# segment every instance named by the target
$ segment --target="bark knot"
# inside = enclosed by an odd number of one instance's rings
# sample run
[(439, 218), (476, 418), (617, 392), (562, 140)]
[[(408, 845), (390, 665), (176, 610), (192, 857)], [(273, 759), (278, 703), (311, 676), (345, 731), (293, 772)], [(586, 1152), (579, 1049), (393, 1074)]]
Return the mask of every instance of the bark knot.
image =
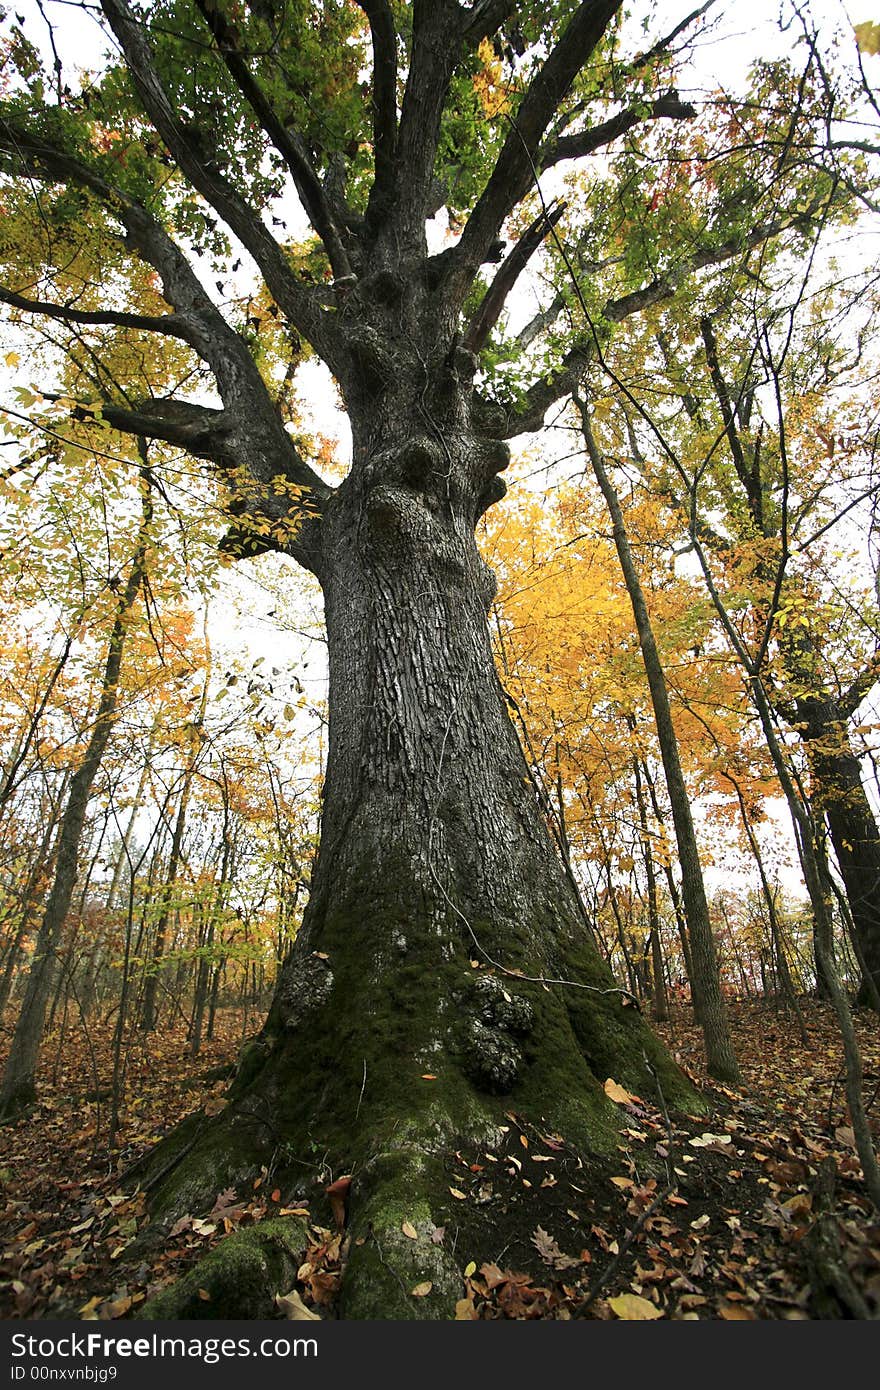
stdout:
[(289, 1028), (297, 1027), (309, 1013), (315, 1012), (327, 1002), (332, 991), (334, 980), (333, 973), (328, 964), (317, 955), (311, 954), (300, 958), (294, 957), (287, 962), (279, 980), (278, 995), (281, 1017), (285, 1026)]

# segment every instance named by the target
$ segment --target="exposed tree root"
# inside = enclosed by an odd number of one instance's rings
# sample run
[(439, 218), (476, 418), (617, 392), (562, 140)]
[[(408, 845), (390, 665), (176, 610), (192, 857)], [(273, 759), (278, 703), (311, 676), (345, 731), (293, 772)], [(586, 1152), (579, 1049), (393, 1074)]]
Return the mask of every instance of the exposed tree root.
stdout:
[(200, 1260), (192, 1270), (144, 1304), (138, 1316), (148, 1320), (241, 1319), (267, 1318), (275, 1309), (275, 1296), (288, 1290), (293, 1284), (308, 1240), (306, 1224), (303, 1219), (288, 1217), (263, 1221), (259, 1225), (231, 1234)]

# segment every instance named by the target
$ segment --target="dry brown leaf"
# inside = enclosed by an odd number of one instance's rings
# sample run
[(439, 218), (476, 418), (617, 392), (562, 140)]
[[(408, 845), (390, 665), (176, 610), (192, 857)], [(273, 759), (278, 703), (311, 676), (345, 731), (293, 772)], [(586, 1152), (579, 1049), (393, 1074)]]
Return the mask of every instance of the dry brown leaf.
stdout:
[(554, 1238), (539, 1225), (531, 1238), (531, 1242), (538, 1251), (544, 1261), (553, 1268), (560, 1271), (578, 1265), (580, 1261), (567, 1255), (563, 1252)]
[(408, 1221), (404, 1221), (401, 1226), (402, 1233), (411, 1240), (415, 1240), (418, 1238), (418, 1234), (414, 1226)]
[(101, 1312), (102, 1319), (114, 1319), (119, 1318), (129, 1311), (133, 1302), (132, 1298), (128, 1296), (124, 1296), (102, 1307)]
[(416, 1285), (411, 1291), (411, 1296), (420, 1298), (425, 1297), (432, 1292), (433, 1285), (431, 1281), (425, 1281)]
[(305, 1305), (298, 1292), (294, 1289), (285, 1295), (278, 1294), (275, 1298), (276, 1305), (288, 1320), (321, 1320), (319, 1316)]
[(334, 1220), (338, 1230), (342, 1230), (345, 1225), (345, 1210), (352, 1179), (350, 1175), (343, 1175), (325, 1188), (325, 1194), (329, 1199)]
[(498, 1287), (507, 1281), (507, 1275), (501, 1271), (497, 1264), (491, 1263), (483, 1263), (480, 1268), (480, 1272), (486, 1284), (488, 1291)]

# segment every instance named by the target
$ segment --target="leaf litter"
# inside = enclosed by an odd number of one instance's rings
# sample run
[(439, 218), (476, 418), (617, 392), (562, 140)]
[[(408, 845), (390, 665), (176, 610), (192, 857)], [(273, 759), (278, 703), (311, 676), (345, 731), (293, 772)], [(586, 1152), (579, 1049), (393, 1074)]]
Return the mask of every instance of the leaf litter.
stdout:
[[(732, 1028), (745, 1082), (738, 1090), (713, 1085), (702, 1075), (700, 1033), (684, 1015), (660, 1028), (677, 1061), (710, 1096), (710, 1117), (666, 1116), (608, 1077), (604, 1089), (625, 1119), (616, 1161), (597, 1168), (572, 1151), (560, 1135), (542, 1132), (510, 1111), (503, 1145), (494, 1151), (450, 1154), (448, 1200), (438, 1208), (428, 1239), (460, 1250), (459, 1230), (472, 1229), (476, 1248), (462, 1251), (462, 1288), (455, 1319), (802, 1320), (819, 1317), (880, 1316), (880, 1222), (867, 1201), (846, 1108), (840, 1045), (829, 1009), (812, 1001), (805, 1005), (811, 1045), (805, 1053), (788, 1018), (765, 1004), (732, 1004)], [(142, 1256), (137, 1238), (149, 1221), (142, 1192), (126, 1190), (124, 1175), (130, 1164), (195, 1107), (217, 1108), (227, 1085), (216, 1073), (231, 1066), (241, 1039), (240, 1020), (229, 1013), (197, 1062), (188, 1058), (181, 1031), (145, 1038), (131, 1059), (123, 1126), (113, 1154), (101, 1143), (102, 1099), (109, 1084), (109, 1038), (94, 1048), (103, 1074), (96, 1092), (88, 1061), (67, 1043), (28, 1121), (0, 1128), (0, 1315), (9, 1318), (78, 1317), (87, 1320), (135, 1317), (146, 1298), (175, 1279), (227, 1233), (270, 1216), (310, 1213), (262, 1173), (247, 1190), (218, 1191), (212, 1209), (181, 1216), (159, 1249)], [(350, 1174), (323, 1189), (328, 1228), (311, 1219), (295, 1289), (277, 1292), (275, 1317), (332, 1319), (350, 1242), (344, 1230)], [(880, 1047), (872, 1015), (859, 1016), (869, 1117), (880, 1134)], [(431, 1297), (425, 1280), (408, 1291), (415, 1300)], [(497, 1250), (499, 1229), (516, 1234)], [(530, 1195), (541, 1189), (540, 1221)]]

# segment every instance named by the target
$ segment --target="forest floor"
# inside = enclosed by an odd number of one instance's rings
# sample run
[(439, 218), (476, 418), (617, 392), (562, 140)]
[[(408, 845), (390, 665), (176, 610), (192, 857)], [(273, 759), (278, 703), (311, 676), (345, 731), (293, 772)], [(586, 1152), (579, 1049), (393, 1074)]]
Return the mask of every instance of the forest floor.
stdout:
[[(703, 1076), (700, 1034), (682, 1009), (660, 1030), (682, 1066), (711, 1094), (711, 1117), (667, 1116), (609, 1081), (605, 1088), (625, 1116), (616, 1174), (586, 1190), (580, 1159), (557, 1137), (526, 1127), (511, 1111), (506, 1150), (492, 1154), (458, 1154), (454, 1200), (517, 1206), (521, 1237), (479, 1268), (463, 1254), (458, 1318), (793, 1319), (880, 1317), (880, 1221), (865, 1195), (844, 1096), (841, 1045), (828, 1007), (803, 1001), (809, 1044), (805, 1049), (792, 1018), (761, 1002), (731, 1004), (734, 1042), (744, 1075), (741, 1089), (709, 1086)], [(134, 1238), (147, 1221), (143, 1196), (125, 1178), (134, 1160), (184, 1116), (199, 1107), (222, 1109), (226, 1081), (216, 1077), (234, 1061), (242, 1038), (242, 1016), (231, 1010), (219, 1016), (217, 1035), (195, 1060), (188, 1058), (184, 1031), (171, 1028), (140, 1041), (129, 1053), (125, 1095), (115, 1149), (106, 1145), (112, 1055), (110, 1031), (95, 1030), (88, 1047), (79, 1035), (47, 1039), (39, 1103), (27, 1118), (0, 1129), (0, 1318), (137, 1318), (139, 1306), (231, 1230), (285, 1212), (285, 1196), (265, 1170), (246, 1191), (219, 1192), (212, 1211), (183, 1215), (154, 1255), (144, 1259)], [(348, 1241), (326, 1202), (310, 1216), (310, 1237), (294, 1291), (281, 1290), (277, 1316), (332, 1318)], [(880, 1136), (880, 1037), (873, 1014), (858, 1017), (869, 1115)], [(533, 1186), (554, 1189), (554, 1229), (530, 1228), (528, 1195)], [(431, 1292), (426, 1284), (411, 1291), (414, 1298)]]

